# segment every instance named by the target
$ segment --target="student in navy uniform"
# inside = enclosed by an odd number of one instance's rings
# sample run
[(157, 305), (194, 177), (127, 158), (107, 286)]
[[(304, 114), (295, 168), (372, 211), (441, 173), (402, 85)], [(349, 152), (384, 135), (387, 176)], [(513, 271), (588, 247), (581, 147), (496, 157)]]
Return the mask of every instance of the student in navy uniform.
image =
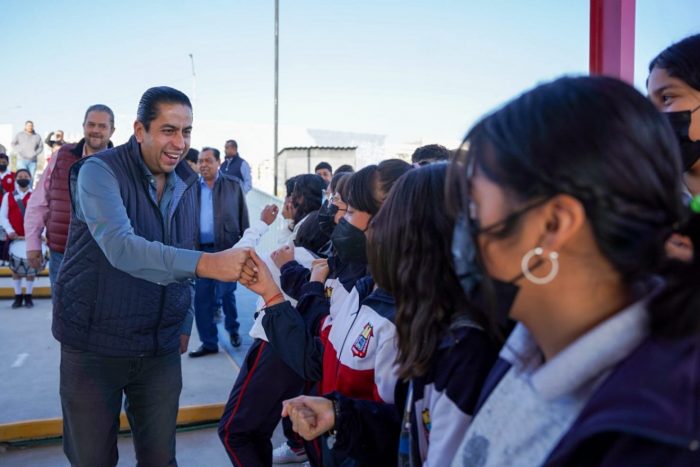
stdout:
[(685, 183), (692, 194), (700, 194), (700, 38), (700, 34), (696, 34), (668, 47), (652, 60), (649, 66), (649, 76), (647, 80), (647, 89), (649, 97), (657, 108), (667, 116), (681, 145), (681, 152)]
[[(331, 190), (330, 194), (318, 212), (318, 228), (322, 233), (330, 238), (336, 226), (347, 210), (347, 204), (344, 200), (347, 196), (346, 188), (350, 173), (337, 173), (333, 178), (330, 185)], [(302, 287), (309, 282), (311, 270), (301, 264), (291, 255), (280, 255), (275, 261), (280, 263), (280, 286), (285, 294), (298, 301), (302, 294)], [(333, 252), (332, 242), (330, 241), (320, 250), (328, 260), (329, 268), (329, 276), (327, 280), (336, 278), (340, 268), (335, 266), (337, 260)], [(349, 276), (363, 277), (367, 271), (363, 268), (361, 272)]]
[[(498, 346), (487, 315), (468, 307), (458, 279), (451, 267), (450, 241), (454, 224), (445, 211), (445, 186), (446, 164), (435, 164), (408, 173), (399, 180), (373, 222), (368, 234), (368, 259), (375, 280), (395, 297), (397, 305), (396, 322), (398, 338), (398, 371), (403, 387), (397, 389), (397, 404), (384, 407), (378, 404), (344, 397), (337, 393), (321, 397), (301, 397), (286, 402), (284, 412), (291, 417), (296, 430), (306, 438), (313, 439), (330, 430), (335, 432), (334, 450), (344, 450), (372, 465), (396, 465), (401, 417), (405, 421), (401, 455), (403, 461), (416, 465), (442, 466), (450, 462), (474, 412), (481, 387), (497, 355)], [(405, 381), (410, 381), (407, 405)]]
[[(455, 232), (456, 267), (470, 271), (473, 281), (507, 283), (519, 290), (508, 315), (518, 322), (502, 350), (499, 359), (485, 385), (484, 398), (452, 465), (588, 465), (623, 466), (656, 465), (673, 466), (700, 465), (700, 404), (700, 380), (694, 376), (700, 367), (700, 321), (697, 282), (700, 266), (698, 255), (689, 263), (668, 264), (664, 243), (679, 227), (697, 246), (700, 235), (698, 214), (690, 216), (681, 199), (681, 161), (678, 144), (668, 123), (649, 101), (627, 84), (607, 77), (563, 78), (531, 90), (476, 124), (467, 136), (452, 171), (462, 195), (451, 199), (463, 212)], [(672, 271), (661, 279), (661, 270)]]
[[(397, 376), (394, 370), (396, 330), (393, 321), (395, 308), (393, 298), (386, 291), (375, 287), (371, 277), (347, 279), (341, 271), (336, 281), (326, 281), (329, 269), (324, 261), (319, 261), (314, 267), (296, 311), (289, 302), (283, 300), (265, 265), (256, 257), (254, 266), (259, 271), (253, 283), (253, 268), (248, 268), (249, 276), (242, 283), (266, 299), (266, 307), (263, 325), (272, 347), (278, 350), (282, 359), (307, 381), (320, 381), (319, 391), (326, 393), (337, 391), (348, 397), (387, 403), (393, 403)], [(400, 160), (387, 160), (376, 166), (369, 166), (352, 175), (348, 182), (348, 209), (345, 216), (334, 229), (332, 239), (336, 253), (346, 272), (354, 272), (367, 265), (365, 233), (372, 217), (376, 215), (395, 181), (412, 167)], [(313, 465), (341, 463), (347, 460), (347, 453), (330, 451), (326, 443), (317, 443), (306, 450)], [(319, 456), (319, 447), (323, 452), (323, 461)]]
[[(300, 376), (286, 365), (275, 350), (270, 347), (260, 322), (265, 304), (264, 300), (259, 306), (251, 334), (255, 340), (247, 353), (244, 362), (232, 389), (218, 428), (218, 434), (232, 463), (236, 465), (268, 465), (272, 463), (272, 435), (281, 417), (281, 404), (284, 399), (298, 395), (303, 392), (305, 381)], [(297, 176), (290, 185), (292, 190), (289, 201), (295, 221), (294, 239), (303, 232), (306, 223), (320, 206), (323, 187), (322, 179), (315, 175)], [(313, 235), (308, 235), (304, 232), (297, 247), (309, 250), (325, 243)], [(240, 243), (235, 246), (254, 246), (257, 240), (250, 239), (252, 232), (246, 231), (243, 236), (247, 243)]]
[[(689, 198), (700, 193), (700, 34), (696, 34), (668, 47), (652, 60), (649, 66), (649, 76), (647, 80), (648, 95), (652, 102), (668, 119), (671, 124), (680, 145), (684, 172), (683, 177), (687, 190), (685, 194)], [(686, 261), (693, 257), (692, 246), (688, 237), (673, 235), (667, 243), (668, 254)]]

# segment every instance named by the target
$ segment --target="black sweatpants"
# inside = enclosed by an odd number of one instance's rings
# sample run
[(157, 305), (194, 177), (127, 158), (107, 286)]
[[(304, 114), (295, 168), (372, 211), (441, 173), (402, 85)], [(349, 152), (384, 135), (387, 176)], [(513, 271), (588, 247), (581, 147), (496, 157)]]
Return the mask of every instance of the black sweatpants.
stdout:
[(272, 448), (271, 437), (280, 420), (283, 401), (300, 395), (304, 388), (304, 380), (286, 365), (268, 343), (260, 339), (256, 339), (247, 354), (243, 365), (231, 392), (218, 428), (219, 435), (234, 466), (243, 466), (248, 467), (272, 465)]

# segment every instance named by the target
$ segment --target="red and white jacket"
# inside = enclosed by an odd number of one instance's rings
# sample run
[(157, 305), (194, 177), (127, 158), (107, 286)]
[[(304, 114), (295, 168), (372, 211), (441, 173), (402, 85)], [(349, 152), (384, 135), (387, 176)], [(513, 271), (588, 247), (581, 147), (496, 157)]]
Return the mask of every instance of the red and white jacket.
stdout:
[(347, 297), (332, 304), (330, 313), (321, 326), (320, 340), (324, 347), (321, 386), (321, 393), (325, 394), (336, 391), (347, 397), (393, 403), (395, 386), (397, 381), (396, 367), (397, 345), (396, 329), (394, 324), (395, 306), (394, 299), (383, 289), (366, 290), (374, 285), (371, 279), (367, 278), (358, 282)]
[(304, 286), (304, 295), (300, 298), (297, 310), (287, 302), (267, 308), (263, 323), (269, 342), (287, 365), (307, 380), (320, 382), (321, 394), (337, 391), (347, 397), (393, 403), (397, 377), (395, 363), (397, 351), (396, 329), (394, 324), (395, 302), (387, 292), (381, 289), (372, 290), (375, 283), (368, 277), (356, 282), (350, 290), (336, 279), (328, 279), (325, 284), (310, 282)]

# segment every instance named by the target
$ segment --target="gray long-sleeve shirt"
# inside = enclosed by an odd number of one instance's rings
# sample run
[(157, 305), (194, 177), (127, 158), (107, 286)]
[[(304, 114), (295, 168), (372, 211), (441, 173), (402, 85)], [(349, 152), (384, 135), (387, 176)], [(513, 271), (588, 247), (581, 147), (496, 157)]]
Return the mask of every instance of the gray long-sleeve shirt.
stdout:
[(11, 144), (14, 151), (21, 158), (30, 161), (36, 161), (38, 156), (42, 153), (44, 144), (40, 135), (36, 133), (28, 133), (25, 131), (20, 131), (14, 138)]
[[(112, 266), (138, 278), (162, 285), (195, 278), (195, 271), (202, 252), (177, 248), (159, 242), (147, 240), (135, 234), (122, 200), (118, 182), (110, 167), (102, 160), (89, 158), (80, 169), (74, 196), (77, 217), (86, 223), (94, 239)], [(170, 173), (167, 177), (161, 200), (157, 200), (156, 186), (154, 176), (150, 176), (149, 193), (160, 209), (164, 219), (169, 219), (177, 180), (175, 173)], [(180, 333), (190, 335), (194, 310), (192, 303)], [(142, 169), (150, 173), (144, 164)], [(168, 221), (163, 228), (169, 229)]]

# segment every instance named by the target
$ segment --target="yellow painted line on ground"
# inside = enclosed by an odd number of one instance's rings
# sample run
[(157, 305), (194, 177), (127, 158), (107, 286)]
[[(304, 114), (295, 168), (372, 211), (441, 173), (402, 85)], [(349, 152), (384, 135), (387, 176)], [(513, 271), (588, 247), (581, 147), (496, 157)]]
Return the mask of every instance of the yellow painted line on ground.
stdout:
[[(54, 418), (50, 419), (40, 419), (0, 424), (0, 442), (11, 442), (32, 440), (46, 438), (53, 438), (62, 436), (62, 418)], [(183, 407), (179, 409), (177, 420), (177, 425), (180, 426), (218, 421), (222, 416), (225, 404), (220, 403), (216, 404), (207, 404)], [(129, 425), (126, 415), (123, 411), (120, 416), (120, 430), (129, 430)]]
[[(33, 298), (51, 298), (51, 288), (48, 286), (39, 286), (33, 288), (32, 295)], [(15, 295), (13, 287), (0, 287), (0, 298), (14, 298)]]
[[(11, 277), (12, 275), (12, 271), (7, 266), (3, 266), (1, 267), (0, 268), (0, 277)], [(41, 277), (47, 277), (49, 276), (49, 272), (47, 268), (45, 268), (45, 269), (39, 272), (38, 276)]]

